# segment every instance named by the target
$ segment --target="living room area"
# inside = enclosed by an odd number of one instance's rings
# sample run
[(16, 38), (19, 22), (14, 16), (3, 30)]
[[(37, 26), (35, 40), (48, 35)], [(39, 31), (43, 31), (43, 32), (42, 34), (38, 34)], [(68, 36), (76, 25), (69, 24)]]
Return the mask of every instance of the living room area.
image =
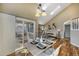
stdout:
[(0, 55), (3, 56), (79, 56), (79, 35), (78, 37), (79, 33), (79, 3), (9, 3), (11, 4), (7, 3), (0, 3)]

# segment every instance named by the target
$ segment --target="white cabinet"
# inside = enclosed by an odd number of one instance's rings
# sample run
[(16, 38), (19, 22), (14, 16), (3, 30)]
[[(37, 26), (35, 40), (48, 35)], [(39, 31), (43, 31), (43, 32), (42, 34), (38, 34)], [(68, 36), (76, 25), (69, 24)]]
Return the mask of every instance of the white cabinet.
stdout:
[(24, 46), (25, 43), (27, 43), (27, 41), (31, 41), (35, 39), (35, 21), (30, 20), (22, 18), (16, 17), (16, 39), (18, 40), (18, 44), (20, 44), (20, 46)]
[(0, 55), (7, 55), (13, 52), (18, 46), (17, 44), (17, 40), (15, 38), (15, 16), (10, 15), (2, 13), (0, 13)]
[[(35, 39), (35, 21), (30, 21), (30, 20), (17, 17), (3, 13), (0, 13), (0, 55), (6, 55), (10, 54), (15, 51), (15, 49), (19, 48), (20, 46), (18, 42), (21, 42), (22, 40), (22, 44), (23, 43), (28, 40), (29, 42), (32, 38), (32, 40)], [(18, 41), (19, 40), (21, 41)]]

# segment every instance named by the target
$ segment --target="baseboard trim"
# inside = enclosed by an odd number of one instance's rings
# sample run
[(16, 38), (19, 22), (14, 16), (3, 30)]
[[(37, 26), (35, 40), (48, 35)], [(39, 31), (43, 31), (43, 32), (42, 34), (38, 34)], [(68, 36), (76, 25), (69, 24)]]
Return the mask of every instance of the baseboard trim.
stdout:
[(79, 45), (75, 44), (76, 43), (71, 42), (71, 44), (77, 47), (79, 47)]

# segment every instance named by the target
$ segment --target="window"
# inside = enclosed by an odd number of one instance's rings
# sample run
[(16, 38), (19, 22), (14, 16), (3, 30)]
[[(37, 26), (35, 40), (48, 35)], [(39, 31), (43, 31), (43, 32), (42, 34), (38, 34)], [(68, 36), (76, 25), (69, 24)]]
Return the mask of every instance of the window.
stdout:
[(72, 25), (72, 30), (79, 30), (79, 18), (74, 18), (76, 19), (73, 19), (71, 23)]

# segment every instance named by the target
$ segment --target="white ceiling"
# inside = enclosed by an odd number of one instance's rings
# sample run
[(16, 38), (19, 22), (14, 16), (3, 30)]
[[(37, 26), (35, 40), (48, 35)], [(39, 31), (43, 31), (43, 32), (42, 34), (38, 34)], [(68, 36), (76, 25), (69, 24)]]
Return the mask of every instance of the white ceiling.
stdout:
[(32, 20), (37, 20), (39, 18), (35, 17), (36, 11), (38, 5), (35, 3), (0, 3), (0, 11), (6, 13), (17, 16), (25, 18)]
[[(46, 11), (48, 15), (43, 17), (38, 17), (40, 18), (35, 17), (36, 12), (38, 5), (39, 4), (33, 3), (0, 3), (0, 11), (4, 12), (5, 13), (11, 14), (17, 16), (27, 18), (33, 20), (38, 20), (39, 24), (44, 24), (48, 22), (49, 21), (54, 17), (65, 8), (70, 4), (64, 3), (51, 3), (47, 4), (48, 6), (46, 10)], [(59, 4), (61, 7), (61, 8), (56, 11), (53, 15), (50, 15), (50, 12), (54, 10)], [(44, 3), (42, 4), (43, 6), (44, 4)], [(46, 4), (47, 3), (45, 3), (45, 4)]]
[[(68, 3), (49, 3), (51, 4), (47, 4), (49, 5), (46, 10), (47, 14), (47, 16), (42, 16), (38, 18), (39, 24), (44, 24), (48, 22), (49, 21), (54, 17), (65, 8), (71, 4)], [(58, 7), (59, 6), (61, 7), (59, 9), (55, 11), (53, 15), (50, 15), (50, 13)]]

